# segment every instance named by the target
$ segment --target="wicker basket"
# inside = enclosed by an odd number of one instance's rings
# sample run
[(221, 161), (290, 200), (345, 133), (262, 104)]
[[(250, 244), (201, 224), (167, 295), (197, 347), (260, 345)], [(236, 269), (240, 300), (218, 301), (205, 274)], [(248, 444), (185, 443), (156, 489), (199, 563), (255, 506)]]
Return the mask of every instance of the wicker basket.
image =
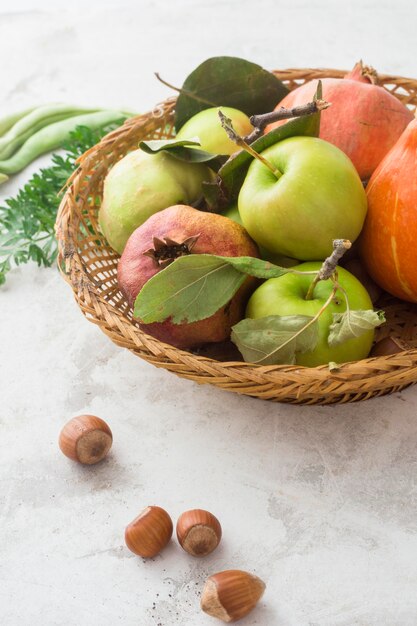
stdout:
[[(210, 383), (223, 389), (267, 400), (305, 404), (325, 404), (355, 401), (398, 391), (417, 381), (417, 307), (389, 297), (383, 304), (388, 321), (378, 332), (378, 340), (390, 334), (406, 341), (414, 348), (391, 356), (371, 358), (346, 364), (331, 372), (327, 366), (308, 368), (296, 366), (257, 366), (236, 361), (222, 362), (177, 349), (163, 343), (142, 332), (132, 318), (132, 312), (119, 290), (117, 283), (117, 270), (118, 256), (109, 246), (99, 231), (97, 220), (97, 209), (101, 198), (103, 181), (109, 167), (137, 145), (142, 138), (165, 138), (171, 135), (175, 99), (169, 99), (149, 113), (130, 120), (83, 155), (60, 206), (56, 226), (59, 249), (59, 266), (63, 276), (71, 286), (77, 302), (87, 319), (96, 324), (115, 344), (128, 349), (152, 364), (199, 383)], [(291, 89), (313, 78), (342, 77), (346, 72), (332, 69), (291, 69), (274, 72)], [(381, 84), (412, 108), (417, 107), (417, 80), (385, 75), (381, 75)]]

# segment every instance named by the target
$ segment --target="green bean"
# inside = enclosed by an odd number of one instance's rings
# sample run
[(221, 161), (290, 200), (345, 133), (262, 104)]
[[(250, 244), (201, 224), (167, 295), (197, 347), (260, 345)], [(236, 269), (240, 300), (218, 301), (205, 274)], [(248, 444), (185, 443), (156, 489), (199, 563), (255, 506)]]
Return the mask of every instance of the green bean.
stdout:
[(0, 137), (14, 125), (18, 121), (33, 111), (35, 107), (31, 107), (22, 111), (16, 112), (4, 117), (4, 118), (0, 119)]
[(9, 159), (0, 161), (0, 173), (7, 174), (13, 174), (19, 172), (40, 155), (62, 146), (63, 142), (67, 139), (70, 132), (74, 130), (78, 126), (86, 126), (93, 129), (102, 127), (106, 125), (119, 120), (126, 119), (126, 115), (119, 111), (101, 111), (93, 113), (87, 114), (74, 117), (52, 124), (42, 129), (30, 137), (20, 149)]
[(8, 180), (8, 176), (4, 174), (0, 173), (0, 185), (4, 183)]
[(8, 158), (32, 135), (44, 127), (48, 125), (73, 116), (97, 111), (97, 109), (81, 108), (72, 105), (60, 104), (48, 105), (39, 107), (18, 121), (4, 136), (0, 138), (0, 159), (4, 160)]

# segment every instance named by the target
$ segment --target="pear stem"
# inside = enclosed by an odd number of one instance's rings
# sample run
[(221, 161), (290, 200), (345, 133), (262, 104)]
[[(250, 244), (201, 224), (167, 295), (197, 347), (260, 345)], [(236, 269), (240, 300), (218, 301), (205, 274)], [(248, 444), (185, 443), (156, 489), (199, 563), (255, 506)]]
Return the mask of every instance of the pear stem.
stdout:
[(347, 250), (350, 249), (352, 245), (350, 241), (346, 239), (335, 239), (333, 242), (333, 251), (331, 255), (325, 259), (320, 270), (311, 283), (307, 292), (305, 300), (311, 300), (313, 297), (314, 290), (318, 282), (322, 280), (326, 280), (330, 278), (335, 274), (337, 265), (339, 261)]
[(274, 167), (274, 165), (264, 157), (253, 149), (234, 129), (231, 119), (224, 115), (220, 109), (218, 113), (223, 129), (225, 130), (229, 138), (235, 143), (242, 148), (252, 156), (257, 159), (271, 171), (278, 180), (283, 174), (281, 171)]

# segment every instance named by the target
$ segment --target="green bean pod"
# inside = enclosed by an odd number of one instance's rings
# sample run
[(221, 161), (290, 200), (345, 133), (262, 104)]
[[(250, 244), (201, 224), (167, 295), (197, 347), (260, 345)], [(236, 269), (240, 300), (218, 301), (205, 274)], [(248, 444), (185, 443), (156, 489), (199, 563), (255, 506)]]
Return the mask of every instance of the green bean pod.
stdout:
[(0, 173), (0, 185), (6, 182), (9, 178), (7, 175)]
[(4, 160), (10, 157), (32, 135), (48, 125), (74, 116), (98, 111), (96, 109), (76, 107), (72, 105), (62, 104), (40, 106), (27, 115), (22, 118), (13, 126), (9, 130), (4, 136), (0, 138), (0, 159)]
[(32, 107), (27, 109), (16, 112), (6, 116), (0, 119), (0, 137), (5, 133), (21, 119), (33, 111), (35, 107)]
[(9, 175), (19, 172), (39, 156), (45, 153), (60, 147), (68, 137), (70, 133), (78, 126), (86, 126), (93, 129), (99, 128), (116, 121), (126, 119), (126, 115), (119, 111), (100, 111), (95, 113), (91, 113), (74, 117), (49, 125), (31, 136), (19, 150), (9, 159), (0, 161), (0, 173)]

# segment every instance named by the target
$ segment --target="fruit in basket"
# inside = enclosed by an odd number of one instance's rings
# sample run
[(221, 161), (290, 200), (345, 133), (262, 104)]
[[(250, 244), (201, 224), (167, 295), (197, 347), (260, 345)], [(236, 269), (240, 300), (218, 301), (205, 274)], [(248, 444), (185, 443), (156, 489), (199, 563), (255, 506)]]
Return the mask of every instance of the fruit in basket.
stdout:
[[(258, 256), (257, 246), (242, 227), (226, 217), (215, 214), (199, 211), (189, 206), (176, 205), (159, 212), (151, 217), (131, 235), (119, 262), (118, 271), (118, 281), (121, 290), (132, 308), (139, 292), (148, 280), (175, 259), (186, 254), (216, 254), (226, 256)], [(249, 293), (254, 285), (253, 279), (248, 278), (230, 301), (213, 315), (197, 322), (174, 324), (168, 319), (162, 322), (141, 324), (141, 328), (158, 339), (180, 348), (194, 347), (206, 343), (223, 341), (229, 337), (231, 327), (243, 317), (244, 309)]]
[[(322, 78), (323, 99), (331, 103), (331, 107), (322, 113), (319, 137), (336, 145), (350, 157), (363, 180), (367, 180), (383, 158), (395, 143), (413, 116), (410, 110), (397, 98), (382, 87), (378, 86), (378, 77), (374, 69), (364, 66), (360, 62), (355, 65), (354, 69), (343, 78)], [(317, 88), (318, 80), (312, 80), (295, 89), (280, 101), (276, 108), (286, 107), (291, 108), (311, 101)], [(266, 127), (266, 132), (286, 121), (277, 121)]]
[(114, 165), (107, 175), (104, 183), (103, 198), (99, 213), (99, 222), (103, 233), (111, 246), (121, 254), (130, 235), (153, 214), (177, 203), (195, 204), (202, 196), (202, 181), (212, 181), (213, 173), (207, 166), (201, 163), (189, 163), (176, 159), (165, 151), (150, 155), (139, 149), (131, 152)]
[[(312, 299), (306, 299), (307, 292), (313, 279), (312, 275), (287, 273), (280, 277), (267, 280), (255, 290), (249, 300), (246, 311), (246, 318), (256, 319), (271, 316), (303, 316), (314, 317), (323, 306), (332, 292), (333, 284), (329, 279), (318, 282), (314, 289)], [(296, 351), (296, 364), (312, 367), (333, 362), (340, 363), (362, 359), (368, 355), (372, 345), (374, 334), (373, 328), (368, 330), (359, 336), (333, 346), (328, 345), (329, 329), (333, 322), (333, 313), (344, 313), (347, 309), (345, 299), (341, 291), (337, 291), (334, 298), (318, 319), (318, 340), (316, 346), (313, 350), (302, 353)], [(349, 272), (338, 266), (338, 281), (347, 294), (351, 311), (364, 311), (372, 309), (372, 303), (366, 290), (358, 280)], [(304, 272), (317, 271), (321, 268), (321, 263), (315, 262), (301, 264), (292, 269)]]
[(230, 107), (213, 107), (199, 112), (187, 121), (176, 135), (176, 139), (187, 139), (198, 138), (201, 145), (201, 149), (214, 154), (230, 155), (240, 149), (233, 141), (229, 139), (221, 124), (218, 113), (219, 109), (232, 120), (235, 129), (239, 135), (244, 136), (250, 134), (253, 128), (247, 115), (241, 111)]
[(257, 159), (251, 163), (238, 197), (238, 209), (245, 228), (254, 240), (270, 252), (304, 260), (323, 260), (332, 252), (332, 240), (341, 237), (354, 241), (359, 235), (365, 218), (367, 206), (366, 195), (359, 177), (350, 159), (340, 149), (325, 141), (312, 137), (292, 137), (275, 144), (260, 154), (278, 170), (276, 175)]
[(412, 302), (417, 302), (417, 250), (416, 246), (417, 232), (417, 177), (416, 168), (417, 146), (417, 119), (413, 119), (396, 144), (380, 164), (371, 178), (367, 187), (369, 210), (360, 240), (362, 257), (366, 268), (377, 284), (396, 297)]
[[(261, 246), (258, 245), (261, 258), (281, 267), (291, 267), (298, 264), (300, 262), (296, 259), (278, 254), (275, 254), (270, 252)], [(232, 220), (243, 226), (243, 223), (238, 210), (237, 205), (234, 204), (225, 209), (222, 214)]]

